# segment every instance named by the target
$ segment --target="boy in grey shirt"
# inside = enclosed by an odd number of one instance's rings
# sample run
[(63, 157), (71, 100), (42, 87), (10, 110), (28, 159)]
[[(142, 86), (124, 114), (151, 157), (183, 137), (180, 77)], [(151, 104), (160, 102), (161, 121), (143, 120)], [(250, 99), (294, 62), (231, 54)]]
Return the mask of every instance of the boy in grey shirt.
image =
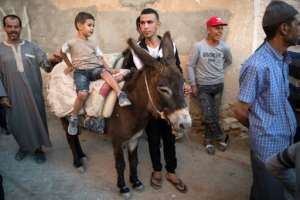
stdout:
[(218, 121), (219, 108), (221, 104), (221, 102), (224, 84), (224, 68), (232, 63), (232, 56), (229, 48), (221, 39), (223, 32), (223, 27), (227, 25), (222, 19), (216, 16), (212, 16), (206, 23), (207, 27), (207, 37), (196, 44), (190, 56), (189, 68), (189, 77), (192, 88), (193, 95), (198, 97), (204, 120), (205, 128), (205, 144), (208, 154), (215, 154), (214, 143), (213, 145), (214, 139), (218, 141), (220, 151), (226, 151), (228, 136), (225, 137), (222, 131)]

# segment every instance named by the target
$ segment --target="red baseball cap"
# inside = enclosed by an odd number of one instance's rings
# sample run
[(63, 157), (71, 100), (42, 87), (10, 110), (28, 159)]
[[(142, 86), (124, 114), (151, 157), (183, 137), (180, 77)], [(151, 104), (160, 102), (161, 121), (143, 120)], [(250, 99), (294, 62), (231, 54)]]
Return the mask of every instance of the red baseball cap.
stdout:
[(223, 19), (217, 16), (211, 16), (213, 17), (209, 17), (211, 18), (207, 20), (206, 24), (208, 27), (211, 26), (221, 26), (219, 25), (223, 26), (227, 26), (229, 24), (225, 23), (225, 21)]

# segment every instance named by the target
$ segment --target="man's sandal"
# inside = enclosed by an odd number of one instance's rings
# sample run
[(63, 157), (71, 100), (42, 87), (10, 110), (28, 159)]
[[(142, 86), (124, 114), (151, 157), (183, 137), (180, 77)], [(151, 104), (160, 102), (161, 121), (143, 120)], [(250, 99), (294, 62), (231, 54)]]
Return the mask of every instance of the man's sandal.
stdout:
[(162, 177), (159, 178), (154, 176), (154, 172), (152, 172), (151, 175), (150, 182), (151, 186), (155, 189), (160, 189), (162, 186)]
[(188, 191), (187, 187), (180, 178), (177, 178), (177, 181), (174, 181), (168, 178), (165, 179), (172, 184), (178, 191), (182, 193), (186, 193)]

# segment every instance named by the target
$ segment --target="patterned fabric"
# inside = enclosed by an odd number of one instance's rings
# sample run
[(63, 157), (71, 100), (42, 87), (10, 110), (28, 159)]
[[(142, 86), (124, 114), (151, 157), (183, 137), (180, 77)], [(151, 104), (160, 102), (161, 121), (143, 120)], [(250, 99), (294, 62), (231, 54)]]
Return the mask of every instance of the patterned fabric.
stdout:
[(288, 64), (289, 60), (287, 56), (282, 55), (272, 48), (268, 42), (267, 42), (259, 49), (243, 64), (240, 75), (240, 89), (239, 100), (250, 105), (249, 119), (250, 123), (249, 131), (251, 148), (260, 160), (264, 161), (271, 156), (283, 150), (291, 144), (292, 144), (296, 128), (296, 122), (294, 114), (287, 99), (289, 94), (288, 71)]

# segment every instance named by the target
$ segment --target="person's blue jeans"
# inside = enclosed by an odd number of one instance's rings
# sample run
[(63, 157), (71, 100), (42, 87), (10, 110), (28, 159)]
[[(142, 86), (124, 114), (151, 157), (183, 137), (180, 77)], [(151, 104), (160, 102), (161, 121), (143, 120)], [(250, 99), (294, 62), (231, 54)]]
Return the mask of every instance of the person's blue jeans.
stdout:
[(92, 69), (75, 69), (74, 74), (74, 80), (76, 87), (77, 92), (80, 91), (89, 91), (89, 86), (91, 81), (94, 81), (100, 79), (104, 69), (101, 65), (100, 67), (96, 67)]
[(219, 111), (221, 104), (222, 97), (224, 85), (223, 83), (219, 83), (221, 84), (209, 85), (199, 85), (197, 86), (198, 92), (198, 98), (200, 105), (201, 110), (202, 112), (203, 120), (205, 127), (205, 138), (210, 140), (214, 139), (221, 140), (224, 138), (224, 134), (220, 126), (219, 121)]

